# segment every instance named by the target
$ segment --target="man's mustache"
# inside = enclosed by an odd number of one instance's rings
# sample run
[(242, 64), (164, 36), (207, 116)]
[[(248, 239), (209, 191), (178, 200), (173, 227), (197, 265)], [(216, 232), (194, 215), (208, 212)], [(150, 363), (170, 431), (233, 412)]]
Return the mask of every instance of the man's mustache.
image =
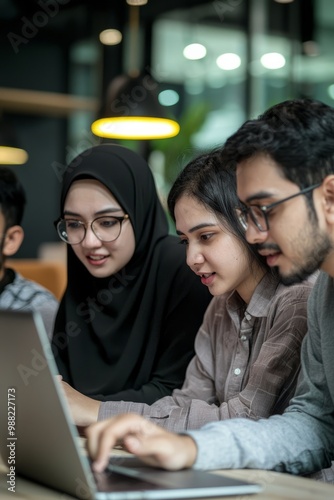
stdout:
[(275, 252), (281, 252), (281, 251), (278, 245), (274, 244), (267, 243), (264, 243), (260, 244), (254, 244), (254, 246), (257, 251), (264, 250), (271, 250)]

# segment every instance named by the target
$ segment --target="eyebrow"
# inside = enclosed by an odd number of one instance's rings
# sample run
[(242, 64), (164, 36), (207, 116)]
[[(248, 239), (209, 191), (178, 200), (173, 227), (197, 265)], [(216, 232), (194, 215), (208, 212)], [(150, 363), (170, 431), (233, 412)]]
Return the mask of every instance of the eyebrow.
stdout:
[(275, 195), (272, 193), (264, 191), (260, 191), (260, 192), (246, 198), (245, 203), (250, 203), (255, 200), (259, 200), (269, 198), (271, 198)]
[[(114, 208), (116, 207), (110, 207), (98, 211), (93, 214), (96, 215), (103, 215), (122, 211), (122, 208), (120, 207)], [(73, 216), (77, 217), (81, 217), (81, 215), (75, 212), (70, 211), (65, 209), (64, 214), (65, 215)]]
[[(196, 226), (195, 226), (187, 231), (190, 233), (192, 233), (200, 229), (202, 229), (208, 227), (214, 227), (218, 225), (215, 223), (203, 223)], [(181, 236), (182, 235), (184, 235), (184, 233), (176, 229), (176, 233)]]

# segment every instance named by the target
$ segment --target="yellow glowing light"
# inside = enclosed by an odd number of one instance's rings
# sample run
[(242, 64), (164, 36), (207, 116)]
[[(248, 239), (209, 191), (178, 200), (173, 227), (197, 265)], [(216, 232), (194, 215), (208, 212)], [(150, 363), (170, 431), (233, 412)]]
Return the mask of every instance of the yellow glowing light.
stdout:
[(127, 4), (133, 6), (139, 6), (146, 5), (148, 1), (149, 0), (126, 0)]
[(18, 165), (26, 163), (28, 159), (28, 155), (26, 151), (22, 149), (18, 148), (4, 146), (0, 146), (0, 164), (10, 165)]
[(94, 134), (100, 137), (108, 138), (127, 139), (147, 139), (168, 138), (176, 136), (180, 132), (180, 127), (178, 123), (171, 119), (147, 117), (113, 117), (111, 118), (104, 118), (97, 120), (91, 125), (91, 129)]
[(122, 39), (122, 34), (119, 30), (113, 29), (107, 29), (103, 31), (99, 34), (99, 36), (100, 42), (105, 45), (116, 45), (120, 43)]

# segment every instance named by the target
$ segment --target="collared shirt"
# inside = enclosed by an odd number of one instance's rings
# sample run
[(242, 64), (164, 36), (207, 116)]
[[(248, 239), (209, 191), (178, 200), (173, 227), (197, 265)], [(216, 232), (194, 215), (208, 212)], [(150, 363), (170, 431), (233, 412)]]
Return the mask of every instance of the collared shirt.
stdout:
[(263, 419), (256, 422), (244, 419), (235, 419), (222, 422), (210, 422), (200, 430), (189, 430), (188, 432), (195, 440), (198, 452), (194, 468), (203, 469), (225, 469), (236, 468), (271, 469), (281, 472), (288, 472), (294, 474), (311, 474), (311, 477), (334, 483), (334, 339), (333, 331), (334, 319), (334, 279), (322, 271), (308, 301), (308, 332), (303, 341), (301, 352), (301, 371), (294, 397), (283, 415), (275, 415), (268, 419)]
[(39, 312), (43, 320), (48, 337), (51, 338), (55, 318), (58, 308), (58, 302), (56, 298), (51, 292), (34, 281), (24, 278), (18, 273), (11, 269), (6, 268), (4, 277), (0, 284), (0, 310), (8, 310), (35, 311)]
[(293, 395), (300, 366), (300, 347), (307, 329), (306, 309), (308, 297), (314, 282), (314, 277), (304, 283), (286, 287), (268, 272), (258, 285), (247, 307), (237, 292), (216, 297), (211, 302), (205, 314), (203, 323), (196, 337), (195, 346), (196, 355), (189, 364), (182, 389), (174, 390), (171, 396), (164, 397), (150, 406), (140, 403), (122, 402), (101, 402), (99, 420), (121, 413), (132, 412), (141, 414), (151, 419), (163, 427), (176, 431), (199, 428), (209, 422), (239, 417), (256, 419), (276, 413), (282, 413)]

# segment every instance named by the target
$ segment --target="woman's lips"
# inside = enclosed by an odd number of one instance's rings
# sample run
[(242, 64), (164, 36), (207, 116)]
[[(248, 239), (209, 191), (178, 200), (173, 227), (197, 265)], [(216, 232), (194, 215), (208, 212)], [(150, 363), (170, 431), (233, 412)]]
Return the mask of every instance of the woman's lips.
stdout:
[(215, 277), (215, 273), (211, 273), (209, 274), (205, 274), (201, 275), (201, 280), (202, 284), (207, 286), (211, 285)]
[(99, 266), (105, 263), (107, 259), (107, 256), (92, 256), (88, 255), (87, 258), (87, 259), (91, 265), (95, 266)]

